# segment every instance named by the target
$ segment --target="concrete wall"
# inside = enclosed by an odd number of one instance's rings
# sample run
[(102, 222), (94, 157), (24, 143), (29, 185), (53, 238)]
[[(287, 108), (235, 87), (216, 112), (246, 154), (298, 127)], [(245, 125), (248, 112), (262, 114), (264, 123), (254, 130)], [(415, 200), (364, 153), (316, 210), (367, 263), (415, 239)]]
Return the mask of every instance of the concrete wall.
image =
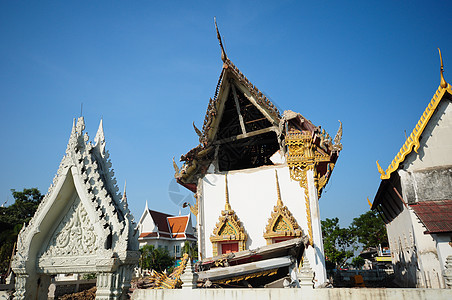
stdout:
[(365, 299), (369, 300), (394, 299), (401, 299), (417, 300), (424, 299), (447, 300), (452, 299), (452, 290), (448, 289), (395, 289), (391, 288), (387, 289), (383, 288), (376, 289), (370, 288), (332, 288), (328, 289), (317, 289), (313, 290), (295, 289), (202, 289), (150, 290), (134, 290), (131, 300), (143, 300), (147, 299), (164, 300), (178, 300), (183, 299), (188, 300), (192, 299), (201, 300), (208, 300), (212, 299), (219, 300), (259, 300), (282, 299), (334, 300), (339, 299), (358, 300)]

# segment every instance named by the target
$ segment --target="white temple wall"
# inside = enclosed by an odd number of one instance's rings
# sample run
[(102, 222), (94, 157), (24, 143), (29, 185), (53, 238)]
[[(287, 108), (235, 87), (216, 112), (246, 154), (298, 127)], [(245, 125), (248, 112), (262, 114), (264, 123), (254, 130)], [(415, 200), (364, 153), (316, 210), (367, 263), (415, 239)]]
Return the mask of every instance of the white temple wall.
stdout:
[(438, 254), (438, 258), (441, 268), (441, 270), (445, 270), (446, 258), (451, 255), (452, 255), (452, 248), (450, 243), (451, 241), (451, 235), (449, 234), (432, 234), (432, 236), (436, 242), (436, 246)]
[(412, 210), (410, 210), (410, 214), (412, 221), (415, 236), (416, 246), (416, 250), (418, 257), (418, 262), (423, 283), (422, 285), (418, 284), (418, 287), (431, 288), (445, 288), (445, 283), (443, 277), (436, 246), (436, 242), (431, 234), (424, 234), (426, 228)]
[(439, 103), (439, 104), (435, 112), (431, 118), (423, 132), (418, 153), (412, 152), (406, 159), (404, 163), (408, 166), (407, 169), (410, 172), (438, 166), (452, 166), (452, 160), (452, 105), (450, 101), (444, 100)]
[[(263, 235), (274, 207), (277, 203), (277, 193), (275, 173), (277, 169), (282, 201), (288, 208), (302, 229), (304, 234), (308, 234), (306, 206), (304, 190), (297, 181), (291, 179), (288, 166), (266, 166), (258, 168), (228, 172), (227, 176), (229, 197), (229, 203), (242, 223), (248, 236), (246, 244), (246, 249), (253, 249), (267, 245)], [(198, 235), (200, 241), (204, 240), (204, 244), (200, 248), (203, 258), (213, 256), (213, 248), (210, 240), (221, 213), (225, 208), (225, 174), (208, 174), (201, 180), (202, 186), (199, 190), (201, 196), (199, 204), (200, 215)], [(320, 248), (315, 250), (309, 246), (306, 253), (315, 274), (322, 274), (318, 284), (323, 283), (324, 269), (320, 259), (316, 254), (319, 255)], [(321, 243), (321, 255), (323, 257), (323, 243)], [(316, 217), (320, 218), (317, 210)], [(321, 229), (319, 224), (317, 230)]]
[(395, 280), (400, 286), (407, 287), (417, 287), (418, 274), (417, 267), (417, 257), (413, 229), (411, 222), (410, 211), (404, 206), (402, 212), (392, 221), (386, 225), (391, 252), (393, 267), (394, 265)]

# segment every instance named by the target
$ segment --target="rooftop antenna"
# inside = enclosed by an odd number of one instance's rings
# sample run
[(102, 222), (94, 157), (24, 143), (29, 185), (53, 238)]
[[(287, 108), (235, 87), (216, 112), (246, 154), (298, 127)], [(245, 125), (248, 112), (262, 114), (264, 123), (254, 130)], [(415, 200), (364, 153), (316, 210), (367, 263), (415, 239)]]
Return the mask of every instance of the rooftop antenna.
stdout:
[(441, 81), (440, 86), (443, 88), (447, 88), (447, 83), (444, 78), (443, 73), (444, 72), (443, 63), (441, 52), (442, 51), (438, 48), (440, 59), (441, 66), (440, 67), (440, 71)]
[(221, 58), (224, 63), (227, 59), (227, 56), (225, 50), (223, 46), (222, 40), (219, 32), (216, 20), (216, 17), (214, 17), (214, 21), (217, 34), (217, 39), (218, 39), (221, 50)]

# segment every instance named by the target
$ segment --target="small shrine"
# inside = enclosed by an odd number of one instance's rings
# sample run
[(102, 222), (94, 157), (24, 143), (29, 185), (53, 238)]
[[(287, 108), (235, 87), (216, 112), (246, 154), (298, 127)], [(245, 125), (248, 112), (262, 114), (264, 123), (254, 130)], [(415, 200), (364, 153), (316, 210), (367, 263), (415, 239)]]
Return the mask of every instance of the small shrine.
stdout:
[(76, 273), (95, 273), (97, 277), (96, 299), (123, 299), (127, 294), (134, 268), (139, 258), (138, 243), (133, 218), (128, 208), (126, 196), (121, 196), (118, 189), (108, 151), (105, 150), (105, 139), (101, 121), (93, 143), (89, 142), (89, 136), (85, 131), (84, 117), (80, 117), (73, 125), (66, 151), (53, 182), (29, 224), (21, 230), (18, 237), (17, 251), (12, 263), (12, 268), (16, 276), (14, 299), (46, 299), (52, 276), (59, 274)]

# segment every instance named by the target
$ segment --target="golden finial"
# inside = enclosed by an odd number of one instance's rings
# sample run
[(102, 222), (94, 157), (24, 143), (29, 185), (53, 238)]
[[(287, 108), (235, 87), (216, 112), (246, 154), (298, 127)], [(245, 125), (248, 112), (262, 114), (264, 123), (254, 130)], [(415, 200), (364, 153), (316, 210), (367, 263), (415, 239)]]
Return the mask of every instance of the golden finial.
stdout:
[(224, 49), (220, 34), (218, 29), (216, 21), (216, 17), (214, 17), (214, 21), (217, 34), (217, 39), (218, 39), (221, 50), (221, 58), (223, 62), (226, 62), (227, 58), (226, 53)]
[(277, 203), (280, 206), (284, 205), (283, 204), (281, 198), (281, 197), (279, 182), (276, 168), (275, 170), (276, 183), (277, 191), (277, 198), (278, 196)]
[(440, 59), (441, 66), (440, 67), (441, 81), (440, 86), (443, 88), (447, 88), (447, 83), (444, 78), (443, 74), (444, 70), (442, 57), (441, 52), (442, 51), (438, 48)]
[(372, 207), (372, 204), (368, 197), (367, 196), (367, 200), (371, 210)]
[(230, 209), (231, 211), (231, 207), (229, 201), (228, 187), (227, 174), (225, 176), (225, 197), (226, 199), (225, 210), (229, 211)]
[(378, 172), (382, 175), (386, 175), (385, 172), (379, 164), (378, 159), (376, 162), (378, 170)]

